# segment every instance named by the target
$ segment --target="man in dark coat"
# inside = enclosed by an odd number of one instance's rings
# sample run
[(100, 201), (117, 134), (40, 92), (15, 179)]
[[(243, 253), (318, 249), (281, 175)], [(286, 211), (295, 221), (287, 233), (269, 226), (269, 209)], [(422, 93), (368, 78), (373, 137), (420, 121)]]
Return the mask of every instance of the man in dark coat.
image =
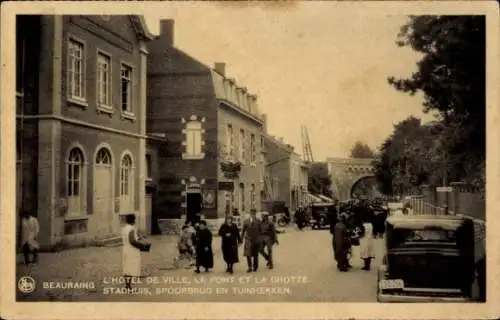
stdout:
[(271, 269), (273, 268), (273, 246), (278, 243), (277, 236), (277, 232), (274, 223), (269, 219), (269, 215), (267, 212), (262, 214), (261, 231), (261, 245), (260, 252), (264, 257), (267, 261), (267, 267)]
[(332, 241), (334, 252), (334, 256), (337, 263), (337, 267), (339, 271), (344, 272), (348, 271), (348, 260), (347, 256), (349, 248), (348, 231), (346, 223), (347, 218), (345, 214), (341, 214), (340, 217), (334, 227), (333, 232), (333, 237)]
[(259, 266), (259, 262), (258, 258), (260, 247), (261, 221), (257, 218), (256, 214), (256, 210), (252, 210), (249, 217), (243, 222), (241, 238), (245, 240), (244, 247), (244, 255), (246, 256), (247, 260), (248, 267), (247, 272), (257, 271)]
[(196, 268), (195, 272), (200, 274), (200, 267), (204, 267), (207, 273), (214, 265), (212, 245), (212, 233), (207, 227), (206, 221), (200, 221), (198, 229), (196, 233)]
[(227, 265), (226, 272), (233, 274), (233, 265), (239, 262), (238, 251), (238, 245), (242, 243), (238, 227), (234, 224), (232, 216), (227, 216), (224, 224), (220, 228), (218, 233), (222, 240), (221, 245), (222, 250), (223, 258)]

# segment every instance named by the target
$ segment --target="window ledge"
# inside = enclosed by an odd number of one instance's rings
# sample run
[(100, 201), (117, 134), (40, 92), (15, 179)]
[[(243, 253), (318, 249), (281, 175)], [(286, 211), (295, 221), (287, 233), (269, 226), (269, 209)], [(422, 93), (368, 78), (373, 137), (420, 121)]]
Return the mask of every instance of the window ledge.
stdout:
[(68, 102), (71, 104), (84, 108), (88, 108), (88, 103), (85, 99), (79, 98), (68, 98), (67, 101)]
[(118, 212), (118, 215), (121, 216), (126, 216), (130, 214), (132, 214), (136, 215), (136, 222), (138, 221), (139, 215), (138, 217), (138, 213), (139, 212), (131, 210), (133, 211), (122, 211)]
[(198, 155), (193, 155), (185, 153), (182, 154), (182, 159), (185, 160), (199, 160), (204, 159), (205, 155), (205, 153), (202, 153)]
[(125, 119), (129, 120), (134, 121), (136, 120), (136, 116), (132, 113), (127, 111), (123, 111), (121, 115), (123, 119)]
[(98, 104), (97, 107), (97, 111), (101, 113), (105, 113), (111, 115), (114, 113), (114, 108), (111, 106)]
[(25, 97), (24, 96), (24, 93), (17, 91), (16, 92), (16, 97), (21, 98)]
[(147, 182), (153, 182), (153, 178), (152, 177), (148, 177), (144, 180)]
[(74, 216), (68, 216), (64, 217), (64, 221), (68, 221), (83, 220), (87, 220), (90, 218), (86, 215), (76, 215)]

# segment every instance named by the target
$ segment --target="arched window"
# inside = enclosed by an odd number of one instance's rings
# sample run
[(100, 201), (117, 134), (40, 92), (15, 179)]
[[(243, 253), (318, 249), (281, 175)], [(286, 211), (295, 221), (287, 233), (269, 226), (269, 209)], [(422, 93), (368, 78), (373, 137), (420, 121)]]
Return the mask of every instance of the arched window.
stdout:
[(84, 199), (84, 186), (85, 182), (84, 165), (84, 159), (83, 152), (78, 148), (73, 148), (70, 152), (67, 161), (67, 193), (68, 203), (67, 214), (70, 216), (75, 216), (82, 215)]
[(245, 210), (245, 188), (243, 183), (240, 183), (239, 186), (240, 191), (239, 193), (240, 197), (239, 202), (239, 208), (240, 214), (244, 212)]
[(111, 155), (108, 149), (104, 148), (101, 148), (98, 152), (96, 156), (96, 164), (103, 165), (111, 165)]
[(133, 169), (133, 165), (131, 157), (128, 154), (123, 157), (121, 161), (120, 172), (120, 211), (126, 213), (133, 212), (134, 210), (133, 202), (134, 198), (134, 184)]
[(186, 136), (185, 143), (184, 142), (186, 149), (184, 154), (184, 158), (199, 159), (203, 158), (202, 147), (202, 122), (195, 120), (193, 121), (188, 121), (185, 128), (184, 132)]

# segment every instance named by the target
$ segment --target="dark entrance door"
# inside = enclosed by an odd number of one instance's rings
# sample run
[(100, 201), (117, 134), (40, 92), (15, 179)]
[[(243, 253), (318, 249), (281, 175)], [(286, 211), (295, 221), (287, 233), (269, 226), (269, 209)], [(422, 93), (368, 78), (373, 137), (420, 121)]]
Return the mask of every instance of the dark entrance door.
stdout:
[(187, 193), (186, 198), (186, 216), (187, 222), (199, 222), (201, 218), (202, 204), (202, 197), (201, 192), (199, 192), (194, 193)]

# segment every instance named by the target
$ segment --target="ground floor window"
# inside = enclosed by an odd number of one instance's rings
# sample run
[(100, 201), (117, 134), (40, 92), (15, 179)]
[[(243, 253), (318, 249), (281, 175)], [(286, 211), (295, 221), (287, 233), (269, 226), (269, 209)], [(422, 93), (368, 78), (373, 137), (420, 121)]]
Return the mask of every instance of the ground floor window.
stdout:
[(120, 204), (121, 212), (130, 213), (134, 211), (134, 169), (132, 159), (129, 154), (125, 154), (122, 158), (121, 162), (120, 171)]
[(67, 215), (72, 216), (77, 216), (83, 214), (83, 206), (85, 198), (85, 179), (86, 181), (85, 173), (83, 152), (80, 148), (76, 147), (71, 150), (67, 159), (67, 173), (66, 177), (67, 187), (66, 191), (67, 195)]

